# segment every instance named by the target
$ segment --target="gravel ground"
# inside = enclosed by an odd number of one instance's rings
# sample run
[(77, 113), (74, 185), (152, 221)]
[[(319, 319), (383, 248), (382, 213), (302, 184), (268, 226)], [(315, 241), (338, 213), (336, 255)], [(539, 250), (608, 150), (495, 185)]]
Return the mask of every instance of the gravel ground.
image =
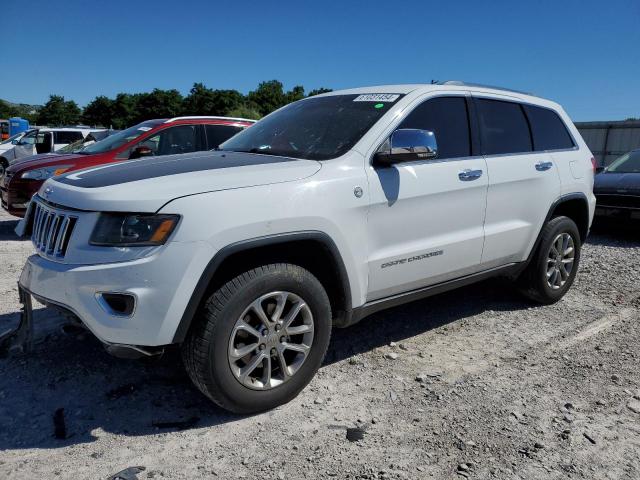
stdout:
[[(137, 478), (197, 479), (202, 478), (329, 478), (374, 479), (470, 478), (539, 479), (545, 478), (640, 479), (640, 380), (638, 344), (640, 333), (640, 237), (637, 233), (593, 233), (583, 251), (582, 266), (576, 283), (562, 302), (545, 308), (525, 303), (506, 282), (495, 280), (376, 314), (350, 329), (335, 331), (325, 365), (305, 391), (288, 405), (256, 416), (235, 416), (216, 408), (192, 387), (175, 352), (152, 363), (114, 359), (106, 354), (97, 340), (77, 329), (63, 328), (65, 321), (46, 308), (36, 311), (37, 344), (32, 354), (0, 359), (0, 478), (40, 478), (105, 479), (127, 467), (144, 466)], [(31, 245), (10, 234), (16, 219), (0, 216), (0, 321), (3, 326), (16, 321), (18, 308), (16, 282)]]

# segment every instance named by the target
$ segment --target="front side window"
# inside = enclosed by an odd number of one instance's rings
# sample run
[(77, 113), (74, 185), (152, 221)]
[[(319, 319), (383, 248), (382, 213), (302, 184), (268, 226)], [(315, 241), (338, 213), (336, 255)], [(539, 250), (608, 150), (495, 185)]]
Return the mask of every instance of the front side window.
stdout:
[(157, 156), (186, 153), (197, 151), (197, 143), (196, 137), (198, 125), (182, 125), (164, 129), (160, 131), (156, 134), (148, 137), (133, 147), (146, 146), (152, 150), (153, 154)]
[(490, 155), (514, 153), (528, 152), (532, 151), (532, 142), (527, 121), (522, 108), (518, 103), (484, 99), (477, 99), (476, 101), (479, 125), (481, 133), (481, 146), (483, 155)]
[(82, 151), (77, 153), (89, 155), (94, 154), (103, 153), (114, 150), (145, 134), (163, 122), (154, 120), (144, 122), (109, 136), (106, 138), (91, 145), (86, 146)]
[(533, 137), (533, 146), (535, 151), (566, 149), (573, 148), (574, 144), (572, 139), (565, 125), (558, 115), (553, 111), (549, 109), (525, 104), (524, 108), (530, 123)]
[(324, 97), (314, 97), (289, 104), (223, 143), (220, 148), (226, 151), (235, 151), (284, 156), (303, 159), (326, 160), (341, 156), (351, 149), (363, 136), (403, 95), (395, 94), (369, 94), (361, 95), (332, 95)]
[(419, 129), (432, 131), (435, 135), (438, 148), (438, 159), (466, 157), (471, 155), (471, 147), (468, 115), (465, 97), (439, 97), (427, 101), (418, 106), (406, 117), (398, 128)]
[(618, 158), (608, 167), (607, 166), (606, 172), (617, 173), (640, 173), (640, 150), (636, 150), (625, 154)]

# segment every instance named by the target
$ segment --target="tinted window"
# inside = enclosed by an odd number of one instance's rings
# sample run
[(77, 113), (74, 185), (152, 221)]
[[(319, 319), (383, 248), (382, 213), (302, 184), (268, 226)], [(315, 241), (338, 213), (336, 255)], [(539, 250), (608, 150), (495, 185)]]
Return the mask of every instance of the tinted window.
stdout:
[(197, 125), (182, 125), (162, 130), (155, 135), (148, 137), (133, 148), (143, 145), (152, 149), (153, 154), (157, 156), (186, 153), (197, 151), (196, 142), (196, 133)]
[(82, 133), (77, 131), (54, 131), (54, 144), (69, 144), (81, 139), (83, 139)]
[(482, 153), (486, 155), (525, 152), (532, 151), (532, 145), (528, 123), (521, 107), (518, 103), (481, 99), (477, 99), (476, 102), (481, 133), (481, 141)]
[(147, 121), (114, 134), (94, 144), (85, 147), (81, 153), (86, 154), (91, 154), (102, 153), (116, 149), (146, 133), (162, 123), (163, 121), (153, 120), (155, 121)]
[(247, 152), (307, 159), (324, 160), (338, 157), (346, 153), (403, 95), (397, 94), (373, 94), (353, 95), (331, 95), (323, 97), (313, 97), (292, 103), (269, 115), (254, 125), (236, 135), (221, 145), (222, 150)]
[(237, 133), (243, 130), (243, 127), (224, 125), (206, 125), (205, 127), (207, 140), (208, 144), (208, 149), (214, 149)]
[(470, 156), (471, 151), (468, 116), (466, 102), (463, 97), (442, 97), (429, 100), (415, 108), (401, 124), (398, 128), (407, 128), (429, 130), (434, 132), (438, 148), (438, 158), (452, 158)]
[(536, 151), (572, 148), (574, 144), (571, 137), (568, 132), (565, 125), (556, 113), (549, 109), (528, 105), (524, 105), (530, 124), (533, 137), (533, 146)]

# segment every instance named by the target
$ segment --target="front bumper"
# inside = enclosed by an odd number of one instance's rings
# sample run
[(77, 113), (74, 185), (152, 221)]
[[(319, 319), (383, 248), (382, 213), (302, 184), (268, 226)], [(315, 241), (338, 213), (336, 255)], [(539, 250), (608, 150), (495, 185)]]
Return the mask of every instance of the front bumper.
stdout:
[(600, 192), (596, 194), (597, 201), (595, 215), (601, 218), (640, 220), (640, 195), (601, 193)]
[(39, 189), (43, 182), (35, 181), (8, 181), (4, 179), (0, 183), (0, 195), (2, 208), (12, 215), (23, 217), (26, 211), (26, 206), (29, 202), (31, 198)]
[[(214, 253), (213, 247), (206, 242), (170, 242), (148, 257), (125, 262), (94, 265), (73, 265), (54, 262), (37, 255), (29, 257), (22, 271), (19, 282), (20, 287), (34, 295), (39, 301), (59, 306), (75, 314), (98, 339), (107, 344), (119, 344), (155, 347), (172, 343), (175, 332), (202, 272)], [(119, 315), (105, 307), (99, 294), (112, 292), (123, 293), (135, 296), (136, 303), (132, 314), (128, 316)]]

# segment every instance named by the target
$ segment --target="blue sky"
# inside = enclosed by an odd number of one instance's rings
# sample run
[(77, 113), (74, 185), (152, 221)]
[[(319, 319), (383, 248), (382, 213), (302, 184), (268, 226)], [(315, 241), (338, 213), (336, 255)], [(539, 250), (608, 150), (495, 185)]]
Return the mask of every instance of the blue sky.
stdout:
[(0, 13), (4, 53), (0, 75), (0, 97), (15, 102), (44, 103), (52, 92), (84, 105), (97, 95), (146, 91), (156, 88), (175, 88), (186, 94), (195, 81), (213, 88), (234, 88), (246, 93), (263, 80), (278, 79), (288, 88), (301, 84), (308, 90), (322, 86), (336, 89), (375, 84), (427, 82), (433, 79), (456, 79), (503, 86), (528, 91), (560, 102), (575, 120), (601, 120), (640, 117), (640, 0), (471, 1), (323, 1), (318, 2), (288, 1), (263, 2), (172, 0), (139, 1), (129, 0), (87, 1), (69, 0), (1, 0)]

